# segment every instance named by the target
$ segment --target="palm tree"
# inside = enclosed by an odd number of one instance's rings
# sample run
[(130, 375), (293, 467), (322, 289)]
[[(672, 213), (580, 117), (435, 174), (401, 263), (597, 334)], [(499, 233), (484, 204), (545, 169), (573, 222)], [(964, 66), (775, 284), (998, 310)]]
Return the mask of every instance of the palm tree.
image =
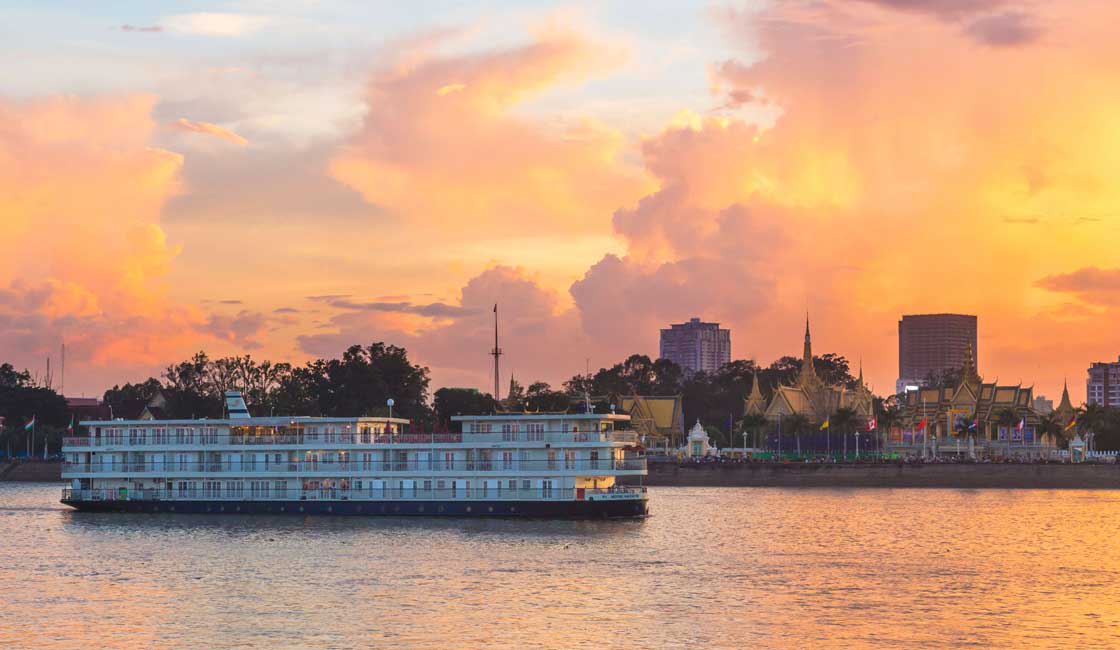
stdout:
[(800, 434), (806, 431), (810, 425), (810, 421), (805, 415), (798, 413), (794, 413), (784, 419), (786, 428), (793, 431), (795, 435), (796, 446), (798, 457), (801, 453)]
[(1052, 437), (1057, 448), (1064, 448), (1066, 440), (1064, 434), (1064, 423), (1060, 422), (1056, 413), (1051, 412), (1040, 416), (1039, 433), (1041, 443), (1042, 438), (1048, 435)]
[(1091, 442), (1097, 433), (1103, 429), (1107, 421), (1108, 415), (1107, 409), (1099, 404), (1088, 404), (1082, 408), (1078, 418), (1077, 427), (1089, 444), (1087, 446), (1088, 450), (1092, 451), (1093, 447)]
[(972, 441), (976, 434), (971, 425), (977, 421), (976, 413), (974, 411), (966, 417), (958, 417), (953, 424), (954, 431), (969, 441), (969, 449), (970, 459), (974, 459), (973, 451), (974, 447)]
[[(1012, 409), (1008, 408), (1004, 408), (997, 412), (996, 417), (997, 425), (1009, 427), (1016, 425), (1019, 421), (1019, 415)], [(1010, 432), (1007, 437), (1007, 456), (1010, 457), (1011, 453), (1010, 449), (1011, 443)]]
[(839, 408), (832, 416), (829, 421), (830, 429), (835, 426), (843, 436), (844, 452), (845, 458), (847, 449), (846, 446), (847, 436), (849, 432), (858, 422), (858, 416), (856, 412), (849, 408)]
[(746, 414), (741, 421), (741, 430), (745, 433), (752, 434), (753, 447), (759, 447), (759, 436), (762, 429), (767, 423), (767, 419), (761, 414), (754, 413), (752, 414)]
[(876, 417), (878, 428), (881, 433), (877, 436), (881, 451), (885, 441), (891, 430), (899, 421), (900, 417), (900, 409), (896, 401), (893, 396), (884, 401), (880, 410)]

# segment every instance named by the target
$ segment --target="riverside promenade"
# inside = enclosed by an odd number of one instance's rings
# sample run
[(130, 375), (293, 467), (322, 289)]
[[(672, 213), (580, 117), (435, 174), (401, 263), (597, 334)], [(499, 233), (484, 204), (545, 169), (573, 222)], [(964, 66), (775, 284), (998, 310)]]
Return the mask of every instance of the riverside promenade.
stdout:
[(651, 486), (778, 487), (820, 488), (825, 487), (1053, 489), (1120, 489), (1120, 464), (1003, 463), (813, 463), (717, 462), (702, 463), (650, 462), (645, 484)]

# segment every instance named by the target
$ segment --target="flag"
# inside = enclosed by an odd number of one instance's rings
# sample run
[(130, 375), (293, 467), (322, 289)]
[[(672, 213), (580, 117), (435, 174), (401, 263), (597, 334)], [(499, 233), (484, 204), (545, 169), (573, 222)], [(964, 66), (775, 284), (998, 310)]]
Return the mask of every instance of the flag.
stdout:
[(1024, 430), (1025, 426), (1025, 418), (1021, 418), (1020, 422), (1017, 424), (1016, 429), (1017, 431), (1021, 432)]
[(829, 429), (830, 425), (829, 419), (827, 417), (826, 420), (821, 424), (820, 429), (820, 430), (824, 430)]
[(976, 431), (978, 428), (978, 418), (976, 418), (969, 424), (968, 429), (970, 431)]
[(919, 422), (917, 426), (917, 430), (922, 431), (926, 429), (927, 425), (927, 421), (925, 417), (924, 416), (920, 422)]
[(1074, 428), (1077, 422), (1077, 418), (1075, 414), (1064, 428), (1065, 431), (1069, 431), (1070, 429)]
[(496, 314), (497, 312), (497, 303), (494, 304), (493, 312)]
[(72, 413), (71, 419), (67, 428), (67, 432), (72, 434), (74, 431), (74, 417)]
[(32, 431), (36, 423), (36, 417), (33, 415), (31, 419), (25, 424), (24, 429), (26, 431)]
[(877, 421), (875, 417), (873, 417), (867, 421), (867, 431), (873, 431), (877, 429)]

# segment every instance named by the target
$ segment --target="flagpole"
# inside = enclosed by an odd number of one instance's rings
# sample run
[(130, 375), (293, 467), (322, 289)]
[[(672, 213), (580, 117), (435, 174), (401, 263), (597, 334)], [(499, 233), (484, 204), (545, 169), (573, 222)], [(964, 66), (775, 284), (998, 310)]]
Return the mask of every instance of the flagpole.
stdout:
[(781, 429), (782, 417), (781, 413), (779, 413), (778, 422), (778, 461), (780, 462), (781, 458), (782, 448), (782, 433)]

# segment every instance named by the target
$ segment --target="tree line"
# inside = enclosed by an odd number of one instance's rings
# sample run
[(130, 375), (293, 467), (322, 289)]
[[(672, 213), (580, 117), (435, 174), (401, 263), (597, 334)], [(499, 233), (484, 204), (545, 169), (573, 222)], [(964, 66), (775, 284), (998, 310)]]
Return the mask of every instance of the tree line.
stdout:
[[(135, 417), (157, 394), (163, 398), (163, 416), (174, 419), (219, 418), (223, 416), (225, 390), (241, 390), (253, 415), (388, 416), (387, 399), (394, 399), (393, 415), (411, 419), (414, 427), (426, 430), (455, 430), (451, 416), (509, 411), (579, 412), (590, 398), (594, 411), (607, 412), (611, 396), (682, 396), (685, 428), (699, 419), (719, 446), (740, 446), (744, 433), (752, 437), (747, 444), (762, 444), (763, 423), (744, 413), (744, 399), (751, 391), (756, 371), (764, 399), (769, 400), (776, 385), (794, 383), (801, 369), (801, 359), (785, 355), (764, 368), (751, 360), (736, 360), (711, 373), (687, 373), (670, 361), (637, 354), (592, 373), (575, 375), (556, 389), (544, 381), (511, 382), (506, 396), (499, 402), (493, 395), (475, 389), (446, 387), (430, 393), (430, 369), (411, 362), (405, 348), (380, 342), (351, 346), (338, 358), (313, 360), (301, 365), (252, 359), (249, 355), (212, 359), (203, 352), (167, 367), (158, 377), (111, 387), (103, 394), (103, 403), (114, 417)], [(0, 417), (5, 418), (0, 450), (24, 448), (23, 425), (35, 414), (40, 431), (56, 451), (70, 418), (64, 398), (48, 387), (37, 384), (27, 371), (17, 372), (9, 363), (0, 365)], [(1098, 449), (1120, 449), (1120, 410), (1089, 406), (1079, 422), (1096, 432), (1094, 443)], [(814, 358), (814, 369), (825, 382), (855, 387), (858, 383), (845, 356), (826, 354)], [(889, 427), (897, 413), (893, 398), (875, 398), (880, 427)], [(858, 427), (853, 414), (837, 413), (833, 427)], [(798, 431), (795, 417), (785, 424), (788, 432)], [(811, 425), (805, 424), (803, 433), (810, 434)]]

